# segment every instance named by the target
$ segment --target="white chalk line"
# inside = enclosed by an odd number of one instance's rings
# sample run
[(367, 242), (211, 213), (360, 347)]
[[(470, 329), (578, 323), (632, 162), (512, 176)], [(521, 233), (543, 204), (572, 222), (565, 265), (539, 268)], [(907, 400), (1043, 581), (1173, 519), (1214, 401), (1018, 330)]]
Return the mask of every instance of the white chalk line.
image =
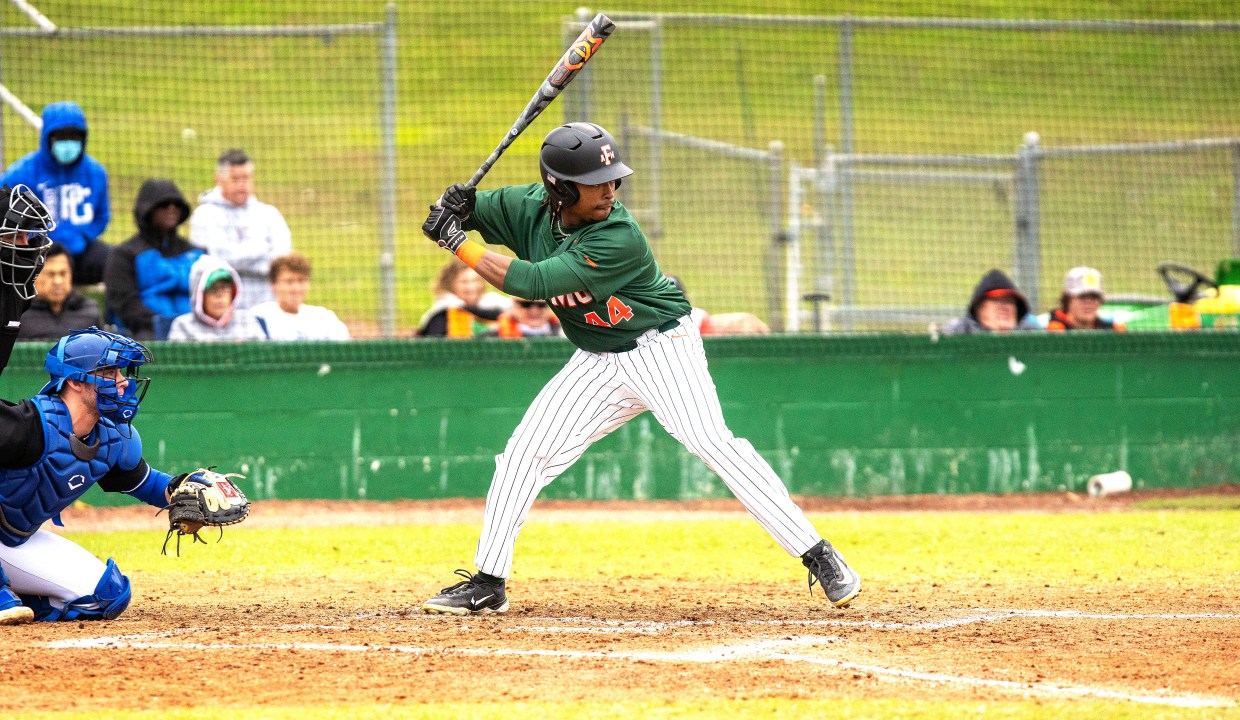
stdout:
[(1229, 700), (1191, 695), (1130, 693), (1091, 687), (1030, 683), (924, 672), (850, 662), (836, 659), (782, 652), (787, 647), (828, 642), (837, 639), (817, 636), (766, 641), (744, 645), (722, 646), (687, 652), (634, 651), (628, 652), (578, 651), (539, 649), (517, 649), (443, 648), (397, 645), (371, 645), (316, 643), (185, 643), (140, 641), (137, 635), (66, 640), (49, 643), (48, 648), (98, 648), (122, 646), (137, 649), (245, 650), (249, 649), (345, 652), (388, 652), (418, 655), (447, 655), (544, 657), (678, 663), (713, 663), (756, 659), (823, 665), (894, 679), (986, 687), (1053, 696), (1091, 697), (1179, 707), (1230, 707), (1236, 704)]
[[(1181, 707), (1232, 707), (1236, 703), (1230, 699), (1171, 693), (1125, 692), (1095, 687), (1033, 683), (915, 671), (790, 652), (794, 648), (838, 642), (841, 638), (828, 636), (800, 636), (733, 645), (725, 645), (680, 652), (660, 651), (581, 651), (534, 649), (435, 648), (423, 646), (292, 642), (286, 643), (209, 643), (154, 641), (145, 639), (212, 631), (206, 628), (179, 628), (136, 634), (62, 640), (48, 643), (48, 649), (123, 647), (142, 649), (245, 650), (256, 649), (343, 652), (388, 652), (418, 655), (445, 654), (605, 659), (651, 662), (709, 663), (761, 659), (835, 667), (890, 679), (986, 687), (1060, 697), (1091, 697)], [(1020, 617), (1037, 617), (1110, 620), (1117, 619), (1162, 619), (1167, 620), (1238, 619), (1240, 614), (1218, 613), (1087, 613), (1071, 610), (1001, 610), (945, 621), (914, 623), (878, 623), (870, 621), (823, 620), (707, 621), (620, 621), (589, 618), (535, 618), (539, 622), (562, 623), (557, 626), (511, 626), (508, 631), (565, 632), (580, 630), (596, 632), (638, 632), (653, 634), (670, 629), (716, 625), (806, 626), (854, 626), (889, 629), (933, 629)], [(351, 625), (302, 625), (248, 626), (253, 630), (303, 631), (318, 630), (405, 632), (430, 629), (427, 625), (365, 628)], [(455, 625), (456, 630), (469, 631), (470, 625)], [(588, 627), (564, 627), (563, 623), (574, 623)], [(446, 625), (436, 624), (433, 629), (442, 629)]]

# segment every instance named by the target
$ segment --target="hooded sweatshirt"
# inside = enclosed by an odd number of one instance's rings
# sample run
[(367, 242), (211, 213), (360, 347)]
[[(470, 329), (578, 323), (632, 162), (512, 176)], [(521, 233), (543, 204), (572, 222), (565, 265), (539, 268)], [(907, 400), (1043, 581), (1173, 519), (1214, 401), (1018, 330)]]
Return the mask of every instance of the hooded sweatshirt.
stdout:
[[(192, 265), (190, 273), (190, 282), (192, 289), (192, 312), (178, 316), (173, 322), (167, 339), (171, 341), (230, 341), (263, 340), (268, 336), (249, 310), (238, 307), (237, 301), (242, 281), (237, 272), (226, 263), (211, 255), (203, 255)], [(223, 272), (232, 280), (234, 290), (230, 309), (219, 319), (212, 318), (204, 312), (204, 297), (209, 286)]]
[(983, 300), (996, 297), (1012, 297), (1016, 303), (1017, 325), (1015, 331), (1041, 329), (1028, 315), (1029, 309), (1028, 301), (1009, 277), (999, 269), (992, 269), (985, 274), (974, 288), (968, 307), (966, 316), (953, 320), (941, 329), (944, 334), (967, 334), (991, 332), (978, 321), (977, 312)]
[(0, 182), (12, 186), (23, 184), (31, 188), (48, 208), (57, 225), (49, 237), (65, 246), (71, 255), (78, 256), (105, 231), (110, 221), (110, 207), (107, 172), (101, 164), (86, 153), (86, 137), (78, 160), (63, 166), (52, 156), (50, 135), (57, 130), (72, 128), (87, 132), (86, 118), (80, 106), (69, 100), (48, 105), (43, 111), (40, 147), (10, 165)]
[(234, 267), (244, 281), (238, 307), (247, 308), (274, 298), (268, 280), (268, 273), (272, 259), (292, 252), (291, 231), (278, 209), (260, 201), (252, 195), (241, 205), (235, 205), (223, 197), (220, 187), (215, 187), (199, 196), (199, 204), (190, 219), (190, 242)]
[(162, 339), (156, 331), (154, 318), (160, 317), (160, 326), (164, 331), (175, 317), (191, 312), (190, 268), (204, 252), (177, 235), (177, 227), (161, 232), (151, 224), (151, 212), (161, 204), (172, 201), (180, 210), (180, 223), (184, 223), (191, 213), (188, 202), (172, 180), (148, 179), (140, 189), (132, 212), (139, 232), (111, 252), (105, 271), (106, 302), (109, 310), (117, 315), (132, 337), (139, 339)]

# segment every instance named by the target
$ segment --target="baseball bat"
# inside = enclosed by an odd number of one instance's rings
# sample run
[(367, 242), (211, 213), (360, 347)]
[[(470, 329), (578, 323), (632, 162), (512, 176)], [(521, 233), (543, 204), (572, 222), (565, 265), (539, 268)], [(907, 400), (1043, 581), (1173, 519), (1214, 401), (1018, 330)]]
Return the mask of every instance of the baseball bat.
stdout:
[(592, 57), (615, 28), (615, 24), (601, 12), (593, 18), (555, 66), (499, 144), (465, 185), (475, 187), (512, 143), (564, 89)]

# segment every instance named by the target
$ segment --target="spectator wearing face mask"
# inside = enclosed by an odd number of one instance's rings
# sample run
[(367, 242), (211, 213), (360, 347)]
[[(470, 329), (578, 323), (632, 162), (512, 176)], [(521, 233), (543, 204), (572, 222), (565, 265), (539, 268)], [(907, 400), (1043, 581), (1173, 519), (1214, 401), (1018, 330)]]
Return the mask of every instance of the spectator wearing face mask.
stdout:
[(83, 109), (72, 100), (52, 103), (43, 109), (40, 147), (10, 165), (0, 182), (11, 186), (27, 185), (49, 210), (56, 225), (49, 238), (65, 247), (73, 261), (73, 283), (80, 286), (101, 283), (110, 247), (98, 239), (110, 223), (110, 205), (107, 173), (103, 166), (86, 152), (88, 129)]

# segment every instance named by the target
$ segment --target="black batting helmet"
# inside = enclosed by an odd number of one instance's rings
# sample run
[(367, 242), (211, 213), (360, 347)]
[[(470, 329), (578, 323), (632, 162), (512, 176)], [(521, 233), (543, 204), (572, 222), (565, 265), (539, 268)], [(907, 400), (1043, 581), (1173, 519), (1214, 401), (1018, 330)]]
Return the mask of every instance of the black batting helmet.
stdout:
[(621, 179), (633, 173), (621, 160), (615, 140), (609, 132), (594, 123), (573, 122), (554, 129), (545, 137), (540, 153), (540, 175), (554, 206), (572, 207), (580, 196), (576, 184), (595, 185), (615, 181), (618, 188)]

